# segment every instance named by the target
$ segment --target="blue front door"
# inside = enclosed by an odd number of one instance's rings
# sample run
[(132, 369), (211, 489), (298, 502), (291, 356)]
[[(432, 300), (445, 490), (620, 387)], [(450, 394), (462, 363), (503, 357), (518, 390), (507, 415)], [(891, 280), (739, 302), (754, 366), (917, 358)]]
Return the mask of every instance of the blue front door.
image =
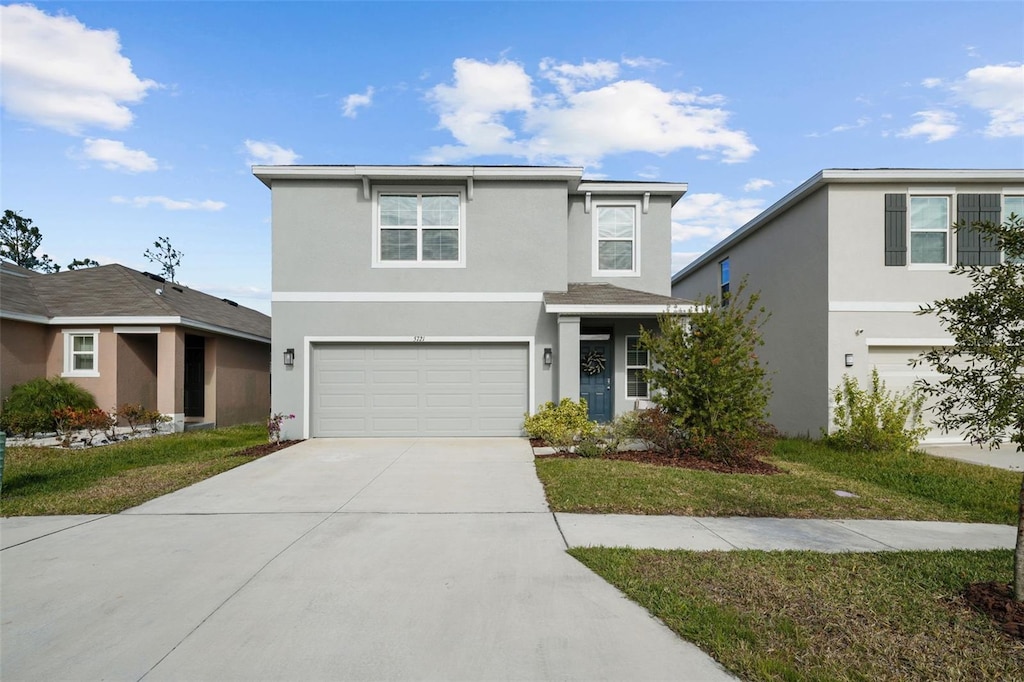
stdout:
[(612, 417), (612, 386), (613, 366), (611, 358), (611, 346), (609, 341), (581, 341), (580, 382), (580, 397), (587, 401), (590, 420), (602, 422), (610, 421)]

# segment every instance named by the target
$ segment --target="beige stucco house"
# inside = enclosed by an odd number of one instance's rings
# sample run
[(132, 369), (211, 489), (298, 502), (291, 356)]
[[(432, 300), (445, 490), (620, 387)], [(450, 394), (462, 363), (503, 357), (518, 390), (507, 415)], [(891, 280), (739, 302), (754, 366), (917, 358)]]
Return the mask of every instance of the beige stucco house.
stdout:
[[(769, 406), (771, 422), (787, 433), (817, 436), (831, 425), (830, 392), (847, 373), (865, 386), (874, 367), (890, 389), (905, 390), (919, 378), (937, 377), (924, 367), (912, 367), (909, 362), (927, 348), (953, 343), (935, 316), (918, 315), (921, 305), (968, 292), (970, 280), (949, 273), (955, 264), (990, 266), (999, 262), (1002, 254), (982, 241), (974, 230), (955, 230), (954, 224), (982, 221), (1002, 222), (1009, 213), (1024, 214), (1024, 170), (854, 169), (823, 169), (673, 276), (672, 295), (686, 299), (733, 290), (745, 276), (773, 316), (763, 329), (765, 344), (760, 354), (770, 370), (774, 393)], [(960, 442), (963, 434), (943, 432), (933, 426), (925, 442)]]
[(7, 398), (13, 385), (44, 376), (64, 376), (92, 393), (100, 407), (109, 410), (125, 403), (141, 404), (171, 417), (176, 430), (199, 424), (229, 425), (265, 420), (270, 409), (270, 318), (262, 313), (118, 264), (49, 274), (38, 273), (4, 262), (0, 266), (0, 398)]

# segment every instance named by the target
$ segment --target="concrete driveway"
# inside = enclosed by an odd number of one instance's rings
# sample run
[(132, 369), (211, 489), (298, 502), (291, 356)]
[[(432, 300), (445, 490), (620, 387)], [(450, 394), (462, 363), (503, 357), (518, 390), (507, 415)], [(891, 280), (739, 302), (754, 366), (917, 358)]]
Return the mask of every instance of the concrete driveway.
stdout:
[(732, 679), (718, 666), (565, 553), (565, 542), (544, 501), (528, 442), (518, 439), (377, 439), (309, 441), (115, 516), (6, 519), (2, 521), (2, 628), (0, 676), (4, 680), (361, 680)]

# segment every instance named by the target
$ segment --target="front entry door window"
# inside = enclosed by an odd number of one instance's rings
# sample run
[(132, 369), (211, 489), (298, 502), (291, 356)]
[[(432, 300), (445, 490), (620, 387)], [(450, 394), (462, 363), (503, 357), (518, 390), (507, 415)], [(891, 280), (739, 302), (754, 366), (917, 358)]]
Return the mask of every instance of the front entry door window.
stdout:
[(612, 417), (612, 378), (613, 364), (611, 360), (611, 346), (609, 341), (582, 341), (580, 347), (581, 351), (580, 368), (580, 397), (587, 401), (589, 419), (600, 422), (609, 422)]

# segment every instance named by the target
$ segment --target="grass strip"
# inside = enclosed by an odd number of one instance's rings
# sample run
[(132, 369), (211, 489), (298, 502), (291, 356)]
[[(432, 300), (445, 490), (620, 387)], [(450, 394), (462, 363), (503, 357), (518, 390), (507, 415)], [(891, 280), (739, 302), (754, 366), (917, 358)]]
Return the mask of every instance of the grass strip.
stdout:
[(569, 553), (649, 610), (682, 637), (697, 644), (735, 674), (750, 680), (786, 681), (1024, 679), (1024, 644), (997, 630), (987, 617), (972, 610), (960, 595), (968, 583), (992, 580), (1009, 581), (1012, 570), (1011, 550), (835, 554), (754, 551), (704, 552), (579, 548)]
[(227, 428), (195, 431), (133, 440), (85, 450), (54, 448), (14, 447), (6, 449), (0, 516), (115, 513), (225, 471), (253, 459), (235, 454), (240, 450), (266, 441), (266, 429), (261, 425), (244, 425)]
[[(1016, 499), (1020, 485), (1018, 473), (941, 459), (918, 453), (896, 455), (889, 453), (842, 453), (808, 440), (783, 440), (778, 444), (772, 462), (787, 473), (774, 475), (727, 474), (623, 461), (593, 459), (539, 458), (535, 463), (551, 509), (562, 512), (768, 517), (932, 520), (1016, 524)], [(851, 491), (858, 497), (839, 497), (835, 490)]]

